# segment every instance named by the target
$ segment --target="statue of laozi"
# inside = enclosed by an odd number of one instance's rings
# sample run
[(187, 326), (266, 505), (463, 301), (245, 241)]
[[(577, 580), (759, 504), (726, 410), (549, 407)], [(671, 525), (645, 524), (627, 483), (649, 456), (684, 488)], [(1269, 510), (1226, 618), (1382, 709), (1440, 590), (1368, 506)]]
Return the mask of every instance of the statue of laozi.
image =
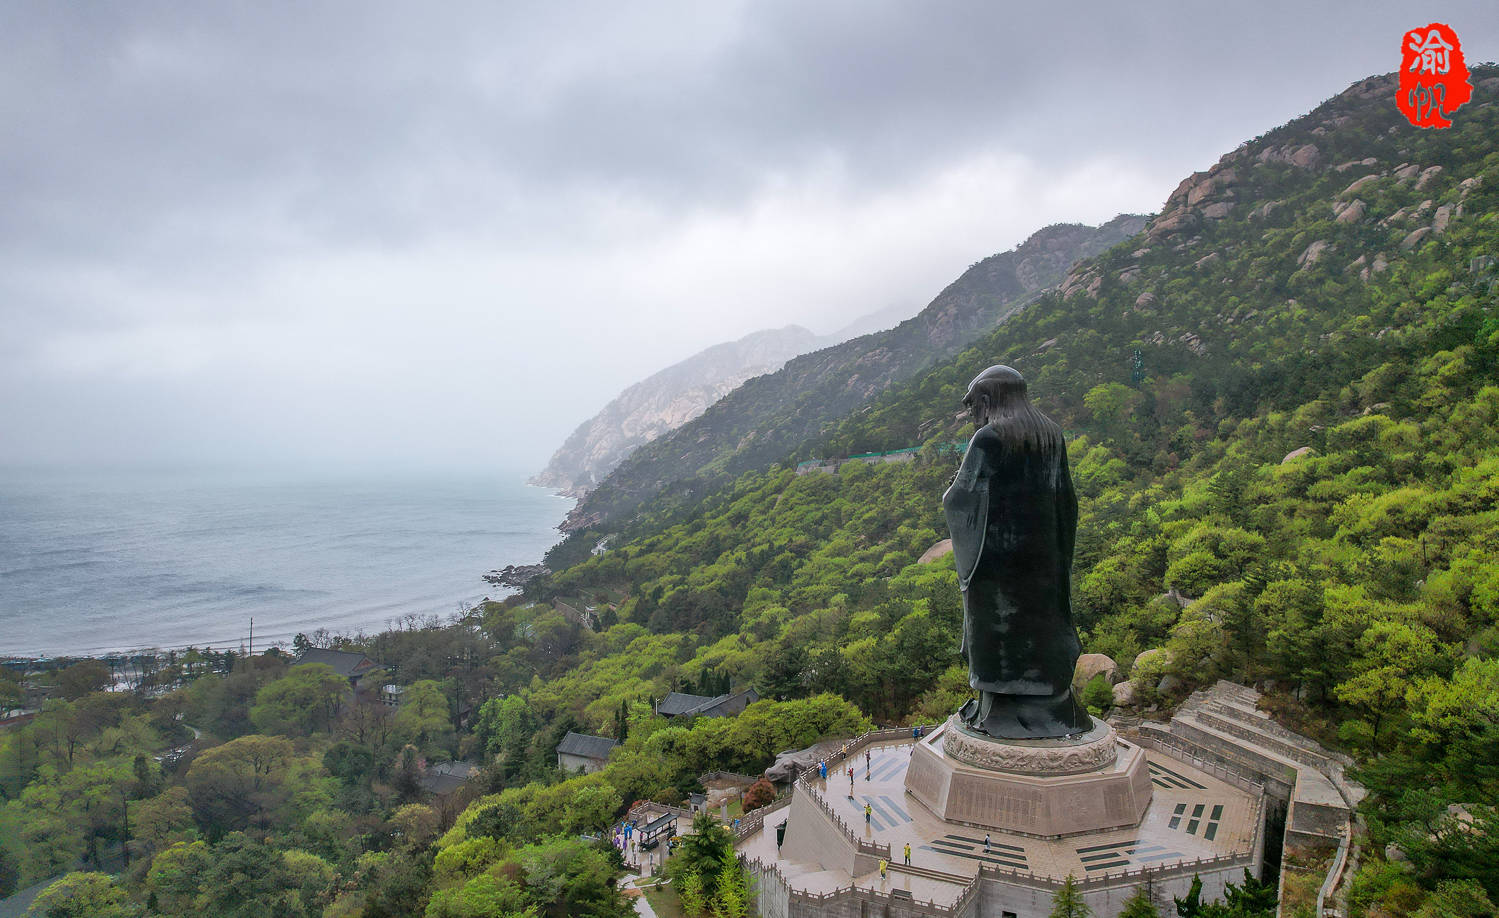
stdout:
[(970, 383), (964, 402), (978, 424), (958, 472), (943, 498), (964, 605), (962, 649), (968, 660), (971, 687), (979, 693), (958, 712), (968, 730), (1003, 739), (1060, 737), (1089, 731), (1093, 721), (1072, 695), (1072, 678), (1081, 647), (1070, 614), (1070, 581), (1077, 520), (1077, 507), (1062, 429), (1030, 404), (1022, 375), (1002, 364), (985, 370)]

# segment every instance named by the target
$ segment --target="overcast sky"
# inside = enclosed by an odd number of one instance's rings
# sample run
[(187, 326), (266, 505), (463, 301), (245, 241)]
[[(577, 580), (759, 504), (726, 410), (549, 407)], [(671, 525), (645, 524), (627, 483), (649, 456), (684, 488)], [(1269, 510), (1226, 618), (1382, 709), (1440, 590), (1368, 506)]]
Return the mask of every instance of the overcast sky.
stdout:
[(714, 343), (794, 322), (825, 334), (861, 315), (899, 305), (913, 315), (968, 265), (1056, 221), (1102, 222), (1123, 211), (1155, 212), (1182, 177), (1368, 75), (1396, 68), (1402, 31), (1439, 19), (1454, 26), (1471, 62), (1495, 59), (1499, 25), (1492, 3), (1267, 4), (914, 2), (452, 3), (115, 3), (12, 0), (0, 8), (0, 464), (261, 464), (277, 468), (537, 469), (571, 429), (629, 384)]

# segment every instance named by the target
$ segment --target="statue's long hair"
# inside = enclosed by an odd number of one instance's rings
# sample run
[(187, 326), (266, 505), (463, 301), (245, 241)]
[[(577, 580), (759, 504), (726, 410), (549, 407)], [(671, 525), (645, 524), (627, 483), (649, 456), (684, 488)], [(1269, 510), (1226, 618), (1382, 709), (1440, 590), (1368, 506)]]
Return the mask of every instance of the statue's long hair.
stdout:
[(982, 397), (989, 401), (989, 411), (985, 422), (992, 426), (1010, 448), (1037, 452), (1047, 456), (1065, 450), (1063, 432), (1058, 425), (1030, 403), (1024, 378), (1019, 372), (1008, 366), (996, 365), (987, 369), (971, 382), (963, 403), (969, 408)]

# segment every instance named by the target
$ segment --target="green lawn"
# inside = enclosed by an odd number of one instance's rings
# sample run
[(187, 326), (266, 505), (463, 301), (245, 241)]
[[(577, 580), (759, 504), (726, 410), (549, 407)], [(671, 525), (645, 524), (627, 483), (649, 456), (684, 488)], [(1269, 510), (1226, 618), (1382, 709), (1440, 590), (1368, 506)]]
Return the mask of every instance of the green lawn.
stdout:
[(646, 888), (645, 895), (652, 908), (660, 918), (688, 918), (683, 910), (674, 891), (669, 887), (657, 887)]

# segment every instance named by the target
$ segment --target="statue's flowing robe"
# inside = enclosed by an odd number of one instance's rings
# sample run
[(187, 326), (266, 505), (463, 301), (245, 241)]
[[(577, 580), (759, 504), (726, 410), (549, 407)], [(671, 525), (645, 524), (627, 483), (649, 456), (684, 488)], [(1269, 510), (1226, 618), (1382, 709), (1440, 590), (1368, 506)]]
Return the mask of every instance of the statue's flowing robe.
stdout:
[(974, 689), (1002, 695), (1061, 695), (1069, 689), (1081, 647), (1070, 614), (1070, 576), (1077, 522), (1077, 505), (1061, 429), (1042, 415), (1025, 418), (1002, 418), (980, 428), (972, 438), (958, 473), (943, 499), (964, 600), (963, 650), (969, 662), (970, 684)]

